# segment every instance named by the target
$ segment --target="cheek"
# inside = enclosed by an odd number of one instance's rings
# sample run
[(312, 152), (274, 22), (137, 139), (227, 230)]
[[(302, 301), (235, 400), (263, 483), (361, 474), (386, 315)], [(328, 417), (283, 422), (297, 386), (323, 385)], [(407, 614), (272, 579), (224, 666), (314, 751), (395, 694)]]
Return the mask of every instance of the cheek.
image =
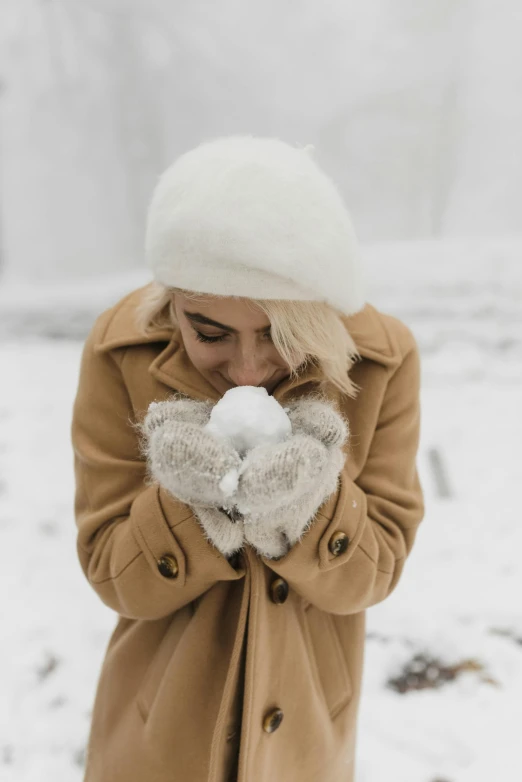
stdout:
[(192, 364), (198, 369), (209, 370), (213, 368), (215, 364), (219, 362), (219, 357), (214, 349), (213, 351), (214, 346), (205, 344), (198, 341), (194, 335), (190, 326), (183, 325), (181, 328), (181, 333), (185, 350)]
[(268, 358), (273, 365), (285, 369), (289, 369), (288, 365), (282, 356), (278, 352), (274, 345), (271, 345), (270, 349), (268, 353)]
[(223, 359), (222, 354), (214, 348), (214, 346), (207, 347), (207, 346), (194, 341), (186, 348), (190, 359), (195, 366), (199, 369), (203, 369), (210, 370), (222, 363)]

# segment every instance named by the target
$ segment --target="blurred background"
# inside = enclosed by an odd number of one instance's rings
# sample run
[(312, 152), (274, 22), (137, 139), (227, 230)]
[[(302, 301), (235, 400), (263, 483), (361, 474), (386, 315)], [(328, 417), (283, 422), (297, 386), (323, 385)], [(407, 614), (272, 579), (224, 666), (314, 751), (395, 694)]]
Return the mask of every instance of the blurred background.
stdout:
[(0, 0), (0, 559), (3, 639), (0, 648), (0, 778), (17, 782), (80, 782), (97, 676), (116, 617), (89, 588), (76, 558), (70, 420), (83, 341), (96, 315), (150, 278), (143, 261), (145, 214), (157, 177), (179, 154), (214, 136), (236, 133), (277, 136), (290, 143), (315, 145), (317, 160), (341, 188), (362, 244), (370, 302), (407, 322), (418, 339), (423, 363), (423, 417), (419, 466), (428, 508), (410, 559), (395, 593), (367, 613), (368, 637), (358, 739), (357, 782), (492, 782), (521, 782), (522, 766), (518, 750), (522, 688), (521, 527), (514, 493), (522, 477), (520, 466), (522, 363), (522, 8), (516, 0), (368, 0), (361, 2), (198, 0)]

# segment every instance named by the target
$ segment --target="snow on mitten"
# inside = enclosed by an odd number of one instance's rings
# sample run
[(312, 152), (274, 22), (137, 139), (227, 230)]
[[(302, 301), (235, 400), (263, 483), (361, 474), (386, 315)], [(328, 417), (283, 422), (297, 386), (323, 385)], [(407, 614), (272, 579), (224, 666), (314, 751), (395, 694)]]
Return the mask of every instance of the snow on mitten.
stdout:
[(223, 555), (228, 556), (242, 547), (244, 538), (242, 518), (233, 519), (227, 513), (228, 498), (222, 488), (223, 478), (231, 471), (240, 469), (241, 458), (235, 449), (227, 442), (218, 440), (201, 428), (208, 422), (213, 405), (209, 402), (196, 401), (189, 399), (170, 399), (163, 402), (152, 402), (142, 423), (136, 426), (141, 436), (140, 448), (147, 461), (147, 469), (152, 479), (157, 481), (173, 496), (191, 506), (207, 537)]
[(241, 467), (238, 488), (233, 500), (237, 508), (243, 515), (245, 539), (267, 558), (279, 558), (301, 539), (312, 522), (317, 510), (338, 487), (338, 478), (346, 458), (342, 448), (349, 435), (349, 424), (328, 402), (313, 398), (304, 398), (285, 407), (293, 427), (293, 436), (281, 443), (256, 447), (247, 454)]

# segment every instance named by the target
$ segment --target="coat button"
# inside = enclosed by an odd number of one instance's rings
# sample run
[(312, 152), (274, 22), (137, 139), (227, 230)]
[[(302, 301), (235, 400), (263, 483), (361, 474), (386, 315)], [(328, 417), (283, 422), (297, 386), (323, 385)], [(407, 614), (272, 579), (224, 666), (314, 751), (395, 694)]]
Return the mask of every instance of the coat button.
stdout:
[(263, 728), (265, 732), (270, 733), (274, 732), (280, 725), (283, 719), (283, 711), (278, 708), (272, 710), (266, 714), (263, 720)]
[(159, 572), (166, 578), (176, 578), (178, 574), (178, 564), (176, 559), (173, 555), (169, 554), (165, 554), (158, 560), (157, 564)]
[(348, 547), (350, 541), (347, 535), (339, 530), (334, 533), (330, 539), (329, 544), (329, 549), (334, 556), (338, 556), (346, 551)]
[(289, 590), (288, 583), (282, 578), (280, 577), (273, 580), (270, 586), (271, 600), (276, 604), (281, 604), (285, 602), (288, 596)]

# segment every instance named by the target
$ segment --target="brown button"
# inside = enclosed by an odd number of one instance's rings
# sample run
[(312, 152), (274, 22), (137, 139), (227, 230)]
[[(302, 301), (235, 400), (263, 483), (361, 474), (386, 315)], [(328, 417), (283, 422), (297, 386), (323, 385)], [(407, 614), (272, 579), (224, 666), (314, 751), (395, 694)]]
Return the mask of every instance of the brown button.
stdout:
[(280, 708), (275, 708), (266, 714), (263, 720), (263, 728), (265, 732), (270, 733), (274, 732), (280, 725), (283, 719), (283, 712)]
[(350, 541), (347, 535), (339, 530), (334, 533), (330, 539), (329, 544), (329, 548), (332, 554), (338, 556), (346, 551), (348, 547)]
[(176, 559), (173, 555), (169, 554), (165, 554), (159, 559), (157, 563), (158, 569), (163, 576), (167, 578), (176, 578), (178, 574), (178, 564)]
[(283, 578), (279, 577), (272, 581), (270, 588), (270, 592), (272, 601), (276, 604), (281, 604), (285, 602), (288, 596), (289, 590), (288, 584)]

